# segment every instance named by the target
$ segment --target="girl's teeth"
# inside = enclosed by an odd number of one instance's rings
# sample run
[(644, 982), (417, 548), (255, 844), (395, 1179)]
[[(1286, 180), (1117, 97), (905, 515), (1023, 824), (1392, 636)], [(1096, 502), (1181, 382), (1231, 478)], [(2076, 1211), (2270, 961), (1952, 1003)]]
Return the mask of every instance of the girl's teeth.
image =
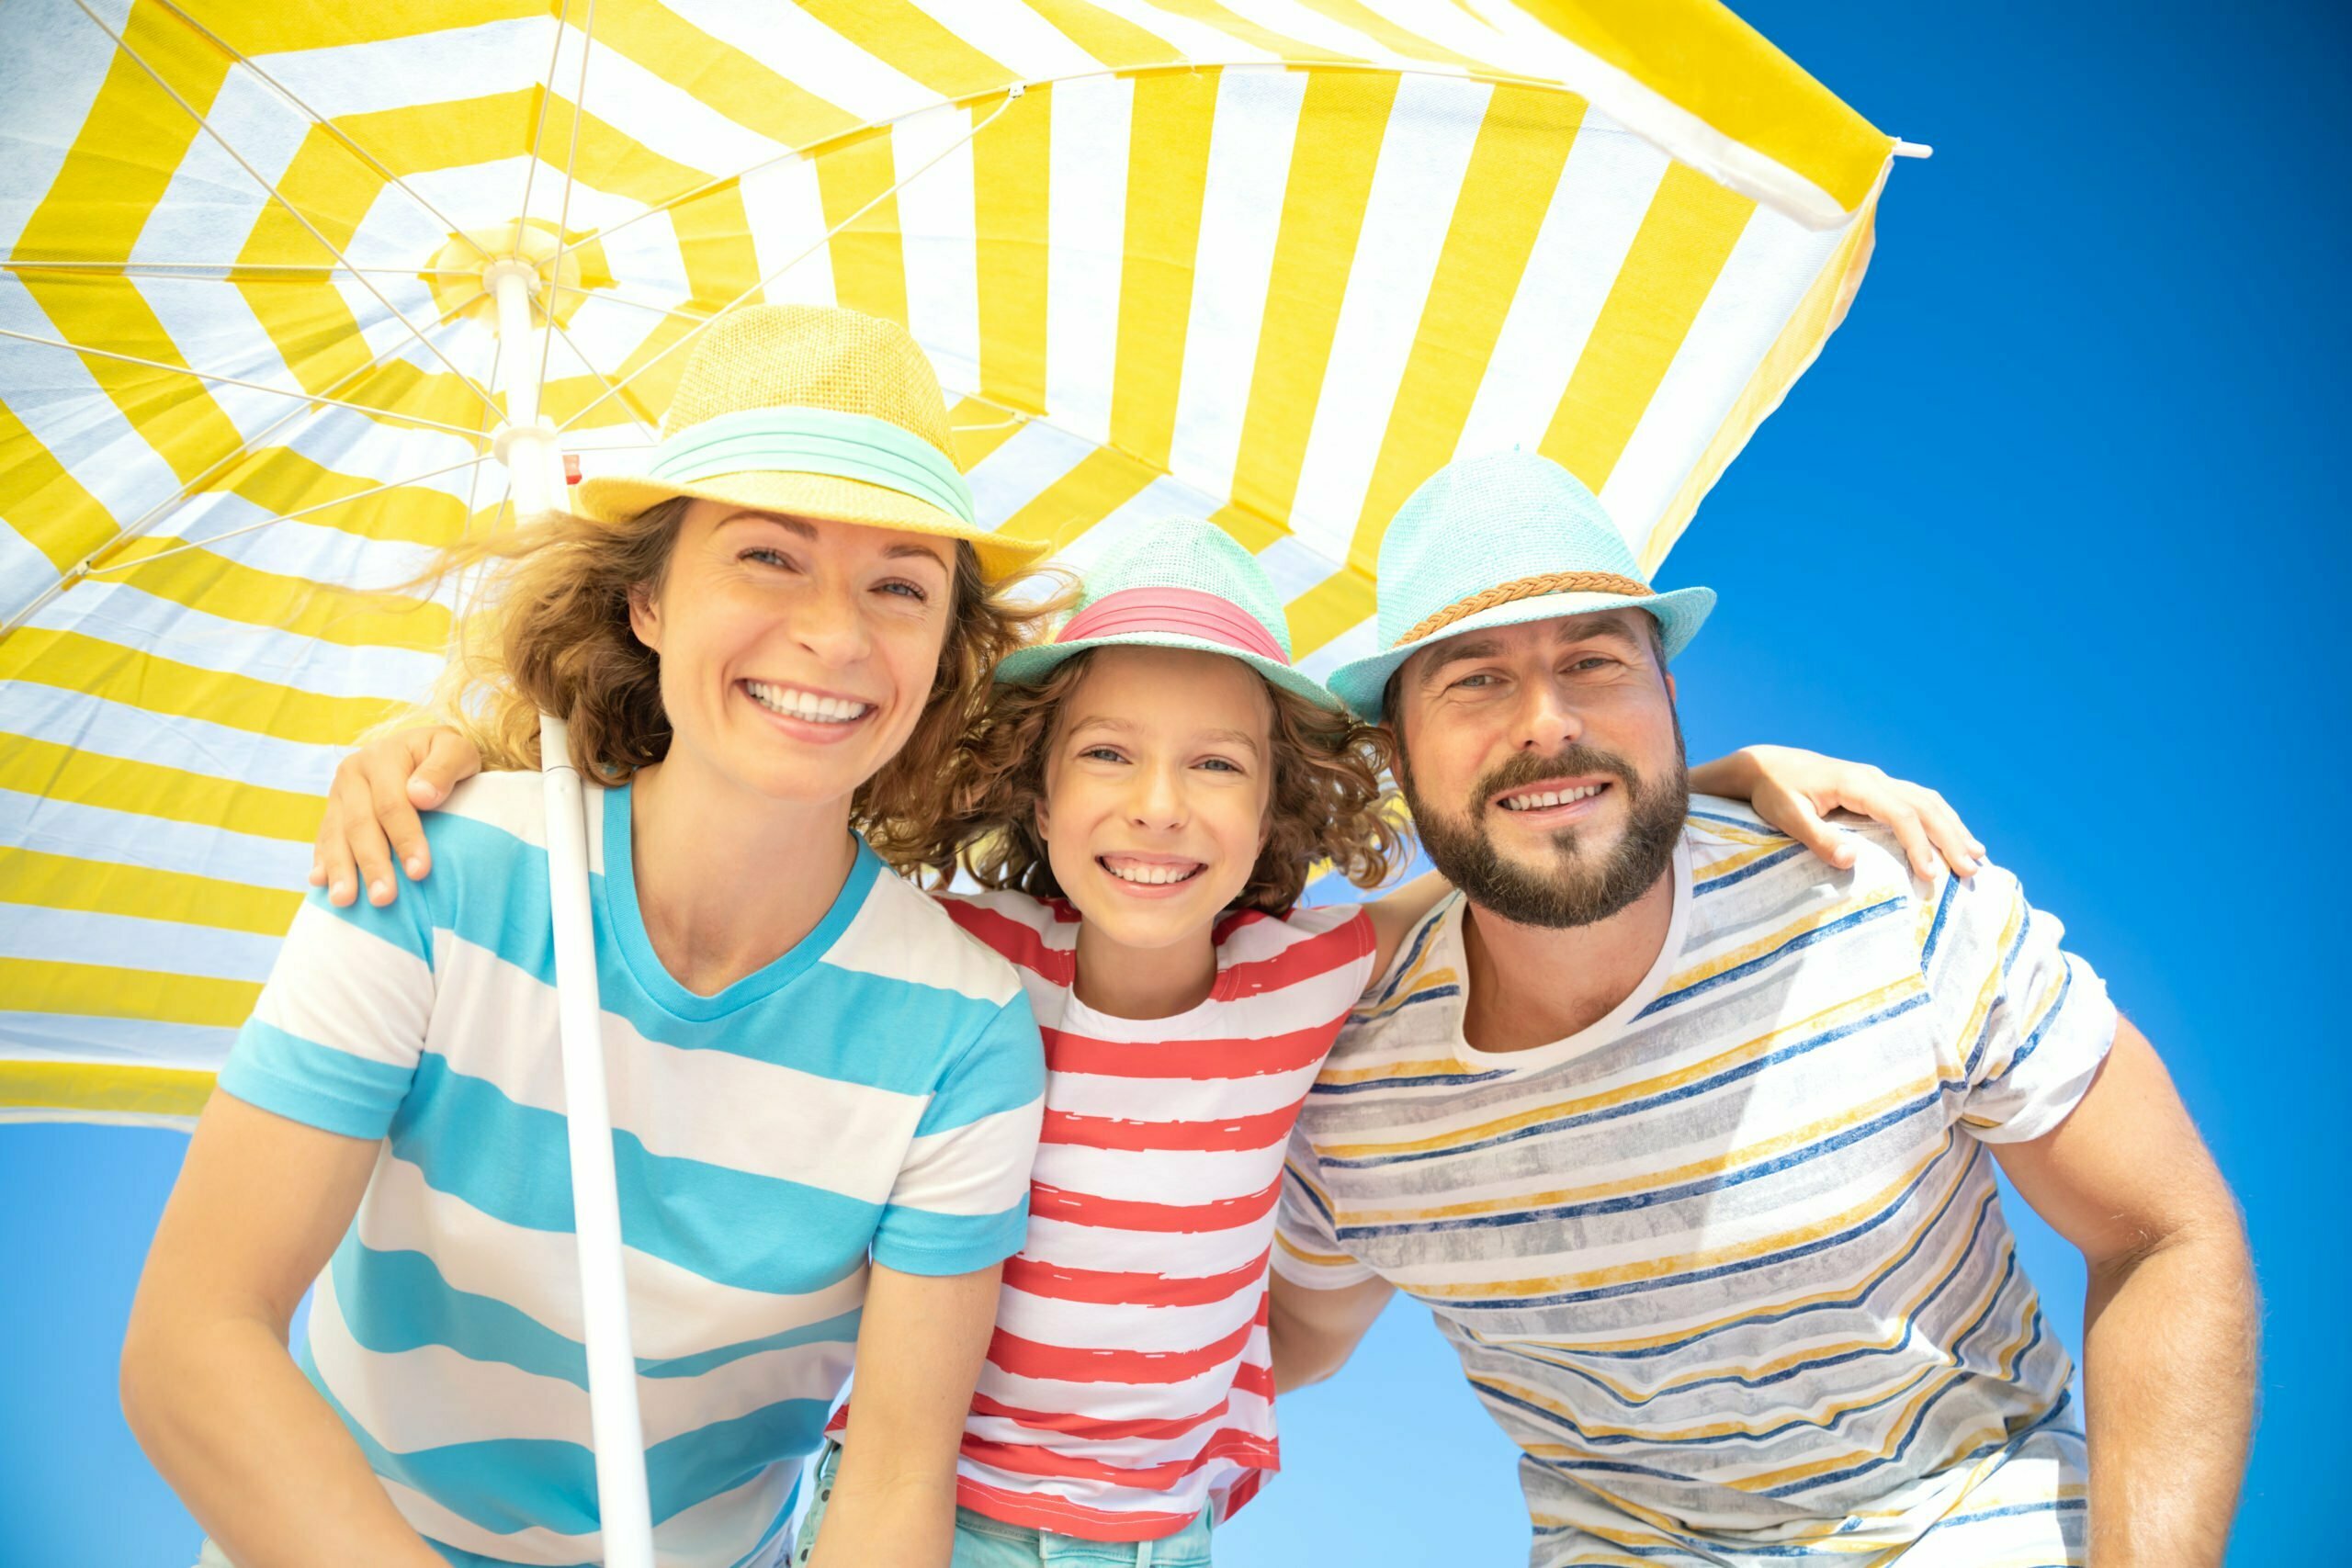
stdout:
[(1103, 865), (1114, 877), (1140, 885), (1161, 886), (1184, 880), (1196, 873), (1200, 867), (1182, 868), (1173, 865), (1127, 866), (1114, 864), (1106, 861)]
[(1510, 796), (1503, 803), (1506, 809), (1515, 810), (1539, 809), (1576, 802), (1598, 794), (1603, 786), (1592, 785), (1565, 790)]
[(873, 705), (822, 696), (795, 688), (749, 681), (744, 685), (753, 699), (770, 710), (809, 722), (845, 723), (863, 716)]

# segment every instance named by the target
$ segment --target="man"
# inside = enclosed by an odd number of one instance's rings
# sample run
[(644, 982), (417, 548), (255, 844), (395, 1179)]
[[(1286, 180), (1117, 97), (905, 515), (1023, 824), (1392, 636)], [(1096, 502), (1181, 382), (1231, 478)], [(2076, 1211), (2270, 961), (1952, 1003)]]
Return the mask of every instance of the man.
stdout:
[[(2010, 1563), (2219, 1564), (2252, 1424), (2256, 1302), (2238, 1213), (2154, 1052), (2006, 872), (1917, 876), (1883, 830), (1863, 829), (1849, 869), (1829, 866), (1727, 802), (1690, 798), (1668, 664), (1713, 604), (1706, 589), (1653, 593), (1596, 500), (1555, 464), (1515, 452), (1456, 463), (1414, 493), (1385, 536), (1379, 559), (1381, 654), (1342, 667), (1333, 688), (1396, 736), (1398, 778), (1435, 865), (1460, 889), (1419, 927), (1346, 1027), (1302, 1115), (1284, 1194), (1272, 1323), (1280, 1387), (1335, 1371), (1396, 1289), (1429, 1305), (1488, 1410), (1520, 1447), (1536, 1563), (1779, 1564), (1800, 1559), (1958, 1568)], [(2073, 1370), (2020, 1270), (1992, 1179), (1996, 1158), (2030, 1205), (2084, 1253), (2089, 1274), (2083, 1413), (2068, 1394)]]

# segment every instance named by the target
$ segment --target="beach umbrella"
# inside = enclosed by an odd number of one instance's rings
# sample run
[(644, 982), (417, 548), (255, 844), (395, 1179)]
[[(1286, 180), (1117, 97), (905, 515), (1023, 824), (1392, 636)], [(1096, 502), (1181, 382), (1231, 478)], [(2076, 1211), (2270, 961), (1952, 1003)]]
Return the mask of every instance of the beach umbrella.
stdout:
[(1126, 532), (1180, 513), (1210, 516), (1259, 555), (1285, 592), (1303, 666), (1317, 674), (1371, 648), (1372, 570), (1383, 522), (1416, 483), (1455, 455), (1518, 445), (1555, 457), (1590, 484), (1653, 570), (1724, 468), (1823, 346), (1860, 280), (1894, 141), (1710, 0), (439, 0), (435, 5), (264, 6), (217, 0), (14, 0), (0, 10), (0, 1117), (181, 1121), (197, 1111), (293, 912), (332, 763), (357, 734), (419, 695), (444, 659), (456, 587), (411, 588), (442, 547), (526, 516), (571, 478), (639, 457), (701, 323), (739, 300), (833, 302), (904, 321), (938, 367), (982, 516), (1080, 568)]

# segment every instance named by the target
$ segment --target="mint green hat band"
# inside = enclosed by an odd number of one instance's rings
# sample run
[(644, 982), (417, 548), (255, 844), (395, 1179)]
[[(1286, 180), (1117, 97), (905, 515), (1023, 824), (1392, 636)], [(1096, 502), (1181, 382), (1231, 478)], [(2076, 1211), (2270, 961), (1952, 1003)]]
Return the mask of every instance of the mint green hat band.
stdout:
[(977, 512), (970, 487), (947, 457), (925, 440), (897, 424), (873, 416), (806, 407), (779, 407), (744, 411), (709, 418), (662, 442), (647, 477), (664, 483), (692, 483), (722, 475), (756, 471), (800, 472), (854, 479), (891, 490), (934, 506), (977, 527)]

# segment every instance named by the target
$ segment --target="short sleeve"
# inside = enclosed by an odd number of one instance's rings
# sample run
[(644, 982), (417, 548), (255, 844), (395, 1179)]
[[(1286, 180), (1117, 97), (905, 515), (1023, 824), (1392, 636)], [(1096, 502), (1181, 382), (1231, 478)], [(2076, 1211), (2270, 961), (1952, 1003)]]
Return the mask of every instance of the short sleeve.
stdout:
[(2055, 918), (2030, 906), (2015, 875), (1988, 865), (1969, 880), (1943, 874), (1926, 928), (1921, 965), (1937, 1014), (1942, 1075), (1963, 1125), (1976, 1137), (1993, 1143), (2022, 1142), (2046, 1134), (2063, 1122), (2087, 1090), (2113, 1042), (2117, 1015), (2100, 979), (2083, 960), (2063, 950), (2064, 928)]
[(1307, 1289), (1336, 1290), (1374, 1279), (1374, 1271), (1346, 1253), (1338, 1239), (1328, 1197), (1319, 1178), (1319, 1164), (1303, 1128), (1295, 1128), (1287, 1151), (1277, 1213), (1276, 1241), (1271, 1256), (1272, 1269), (1288, 1282)]
[(872, 1248), (875, 1262), (903, 1272), (941, 1276), (970, 1272), (999, 1262), (1020, 1250), (1026, 1229), (1030, 1177), (1042, 1122), (1045, 1066), (1039, 1034), (1024, 994), (1003, 1004), (942, 1076), (926, 1107), (876, 1230)]
[(385, 909), (359, 901), (347, 909), (333, 907), (323, 891), (313, 891), (300, 906), (252, 1016), (241, 1031), (219, 1079), (219, 1088), (247, 1103), (330, 1133), (367, 1139), (382, 1138), (409, 1090), (427, 1032), (435, 995), (430, 931), (423, 918), (423, 900), (411, 892)]

